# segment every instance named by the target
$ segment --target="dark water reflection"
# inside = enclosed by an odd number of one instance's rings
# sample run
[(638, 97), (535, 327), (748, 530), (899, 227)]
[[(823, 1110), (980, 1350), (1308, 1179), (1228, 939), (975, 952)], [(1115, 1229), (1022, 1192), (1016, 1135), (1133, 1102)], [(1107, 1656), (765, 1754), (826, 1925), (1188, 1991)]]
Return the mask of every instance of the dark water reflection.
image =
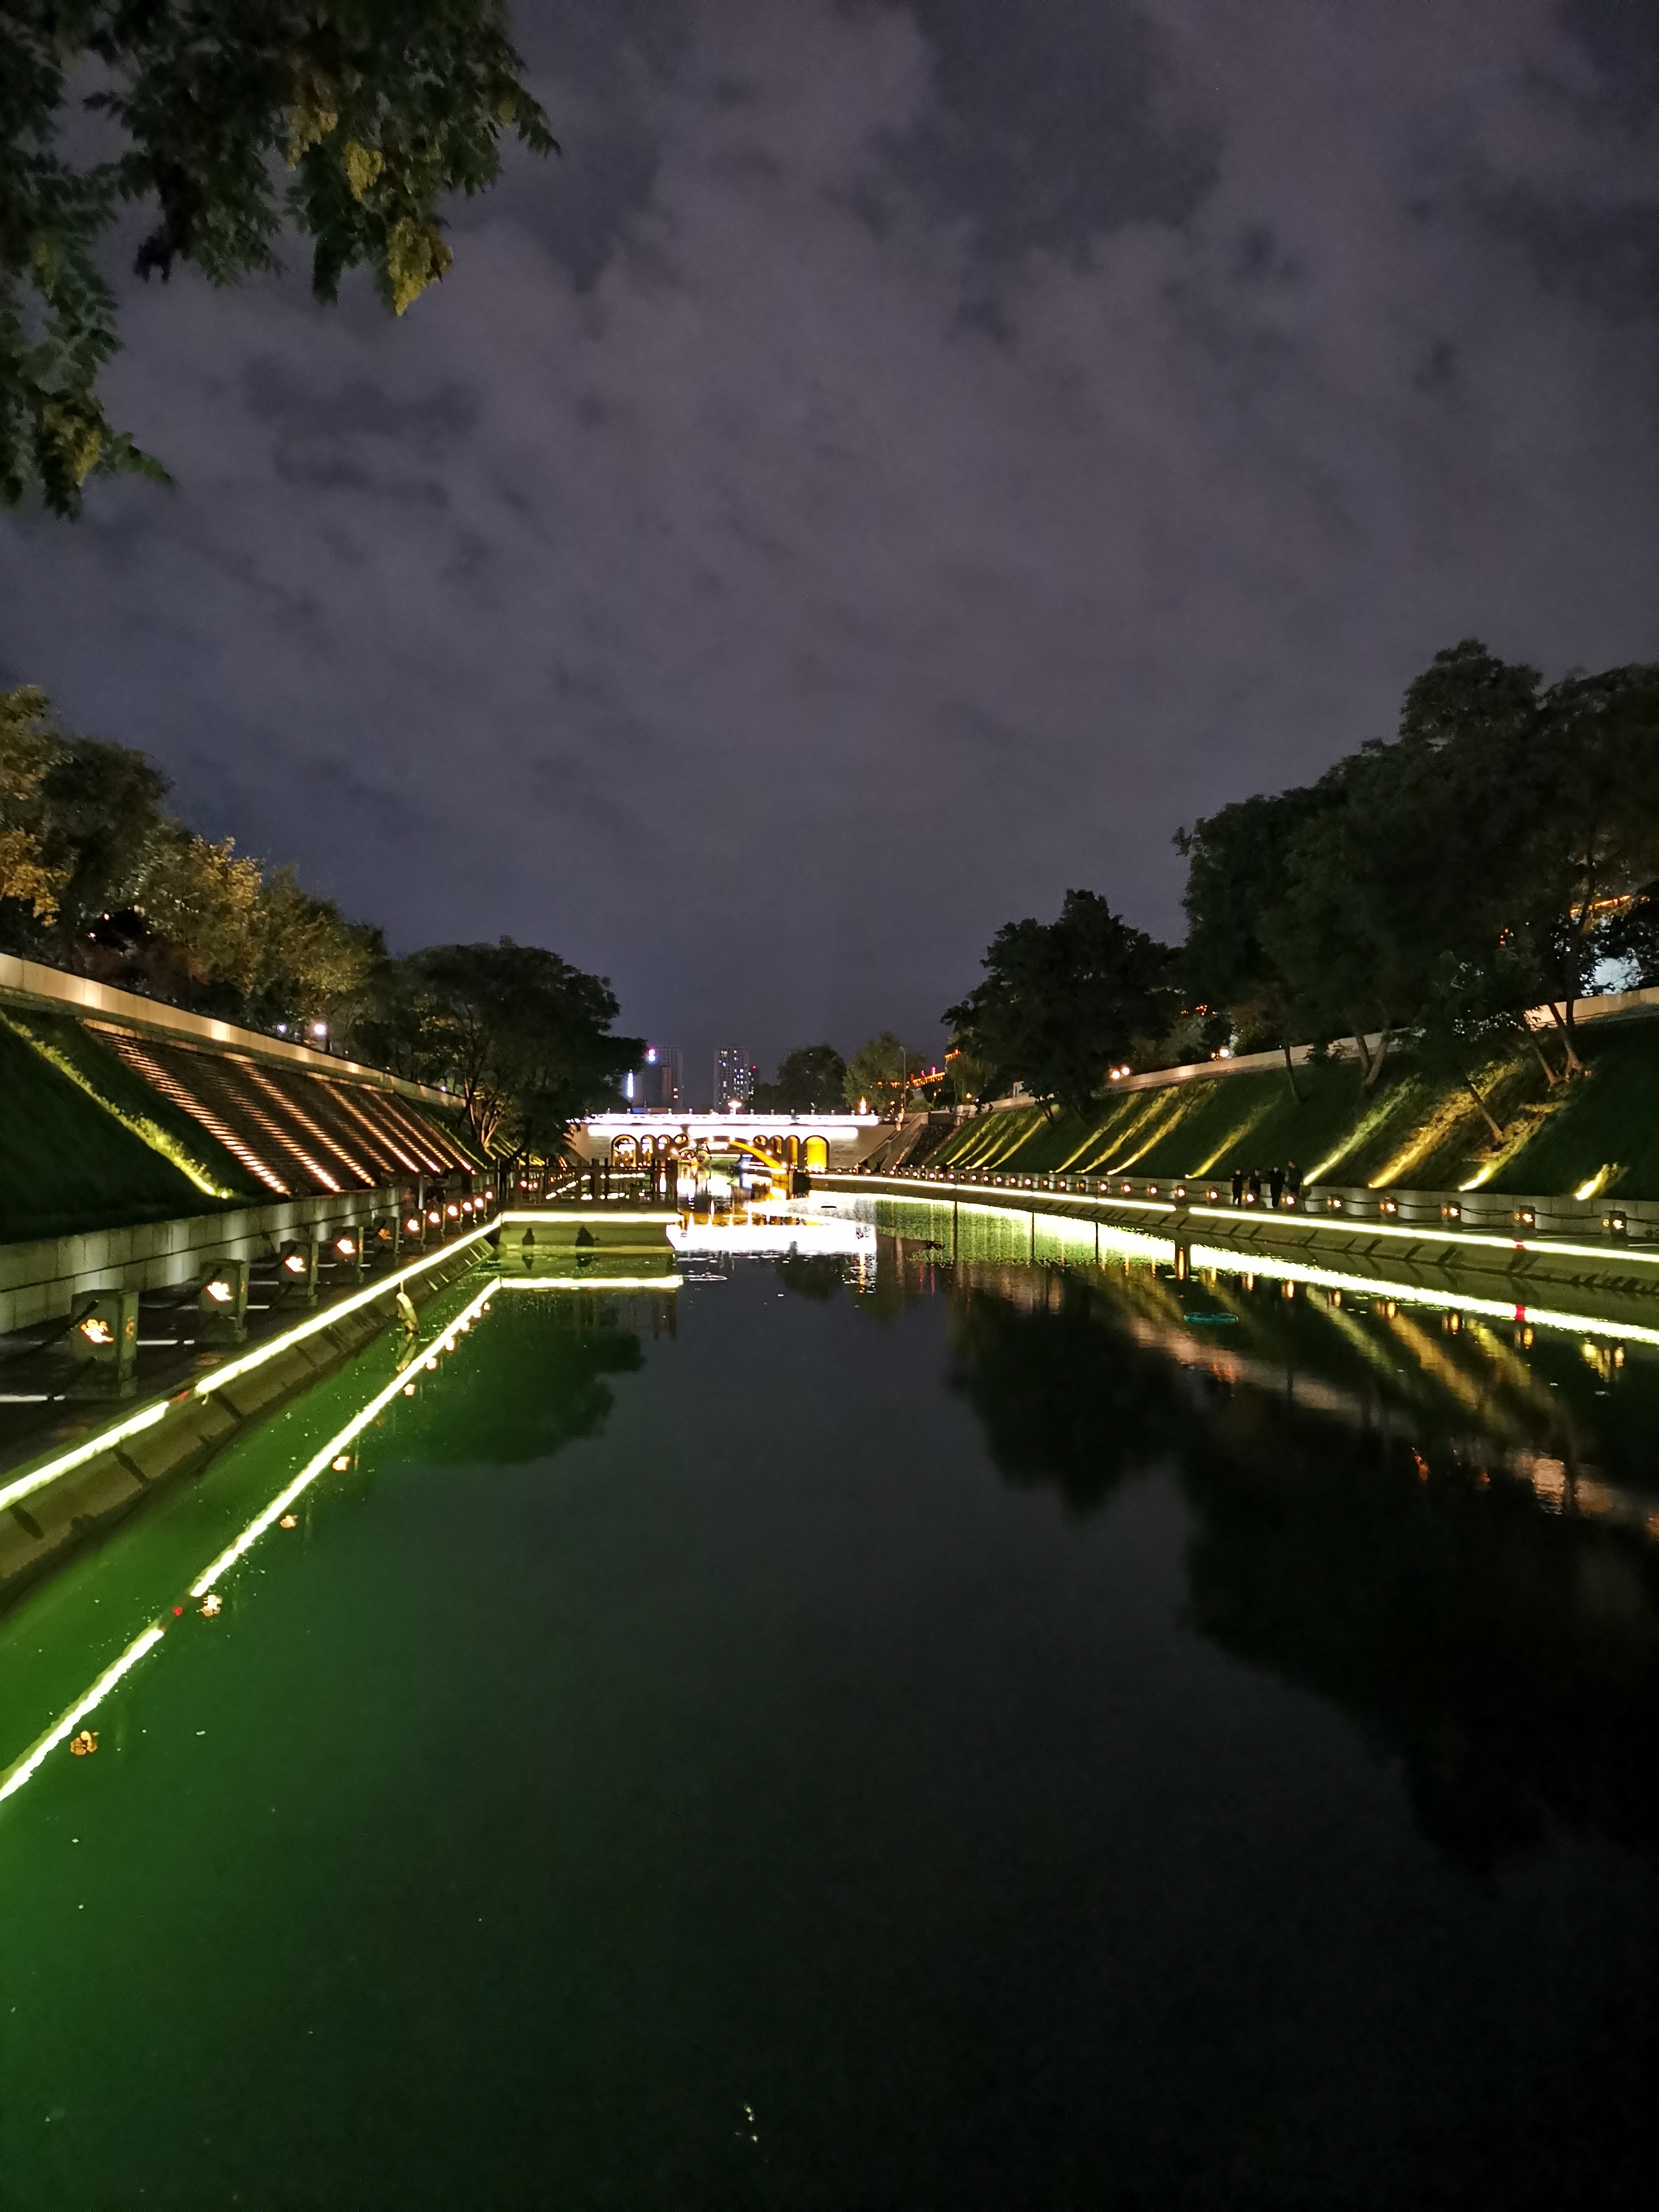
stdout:
[(1176, 1281), (1171, 1270), (1080, 1273), (963, 1264), (949, 1274), (896, 1239), (889, 1247), (889, 1279), (901, 1298), (944, 1291), (951, 1300), (952, 1381), (980, 1418), (994, 1463), (1014, 1486), (1053, 1485), (1073, 1511), (1089, 1513), (1153, 1468), (1172, 1470), (1194, 1517), (1187, 1559), (1191, 1624), (1229, 1654), (1331, 1701), (1402, 1764), (1419, 1829), (1466, 1867), (1484, 1871), (1560, 1826), (1649, 1848), (1659, 1841), (1659, 1773), (1651, 1757), (1659, 1685), (1659, 1501), (1650, 1492), (1657, 1376), (1652, 1360), (1586, 1363), (1581, 1346), (1561, 1341), (1523, 1352), (1492, 1333), (1378, 1298), (1359, 1313), (1320, 1292), (1286, 1298), (1281, 1283)]
[[(1601, 1328), (1532, 1331), (1406, 1294), (1176, 1269), (1155, 1249), (1033, 1259), (1036, 1231), (989, 1222), (971, 1249), (921, 1207), (883, 1210), (879, 1252), (711, 1259), (680, 1292), (499, 1291), (484, 1322), (398, 1396), (287, 1534), (270, 1529), (212, 1620), (193, 1614), (99, 1712), (100, 1755), (47, 1765), (0, 1820), (0, 2202), (25, 2212), (138, 2203), (748, 2212), (1182, 2212), (1634, 2205), (1652, 2200), (1659, 1955), (1659, 1491), (1653, 1478), (1659, 1351)], [(205, 1483), (15, 1620), (0, 1665), (75, 1612), (180, 1589), (242, 1516), (208, 1534)], [(320, 1436), (275, 1424), (220, 1471), (262, 1505)]]

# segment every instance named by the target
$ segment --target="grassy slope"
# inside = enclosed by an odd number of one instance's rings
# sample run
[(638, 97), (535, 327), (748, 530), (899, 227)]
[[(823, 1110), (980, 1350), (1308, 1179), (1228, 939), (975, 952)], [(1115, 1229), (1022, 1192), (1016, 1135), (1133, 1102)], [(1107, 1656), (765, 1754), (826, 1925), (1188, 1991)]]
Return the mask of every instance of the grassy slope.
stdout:
[(94, 1228), (125, 1225), (210, 1210), (214, 1204), (189, 1178), (58, 1071), (23, 1036), (0, 1022), (0, 1241), (20, 1241)]
[(216, 1194), (248, 1200), (269, 1195), (242, 1164), (185, 1109), (167, 1100), (131, 1069), (100, 1035), (71, 1017), (13, 1012), (6, 1017), (10, 1026), (36, 1045), (47, 1059), (68, 1063), (82, 1085), (132, 1132), (185, 1174), (210, 1204)]
[(1091, 1122), (1034, 1107), (979, 1117), (959, 1130), (933, 1158), (937, 1163), (1027, 1170), (1122, 1171), (1192, 1178), (1296, 1159), (1310, 1180), (1450, 1189), (1478, 1177), (1494, 1192), (1570, 1192), (1595, 1176), (1629, 1197), (1659, 1196), (1659, 1020), (1619, 1023), (1584, 1036), (1589, 1079), (1549, 1092), (1530, 1053), (1482, 1073), (1480, 1080), (1507, 1130), (1504, 1147), (1496, 1149), (1472, 1101), (1455, 1086), (1423, 1073), (1403, 1054), (1370, 1094), (1351, 1064), (1298, 1070), (1297, 1101), (1283, 1073), (1230, 1076), (1118, 1096)]

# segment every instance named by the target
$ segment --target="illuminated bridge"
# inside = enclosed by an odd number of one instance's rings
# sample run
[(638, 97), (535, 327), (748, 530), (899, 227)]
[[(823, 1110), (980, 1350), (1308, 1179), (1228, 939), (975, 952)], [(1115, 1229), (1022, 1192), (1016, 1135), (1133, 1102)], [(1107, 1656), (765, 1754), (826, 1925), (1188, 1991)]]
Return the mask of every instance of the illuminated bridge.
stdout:
[(599, 1115), (578, 1125), (572, 1133), (576, 1150), (588, 1161), (626, 1170), (647, 1167), (658, 1159), (735, 1150), (755, 1153), (777, 1166), (844, 1172), (858, 1165), (891, 1131), (877, 1115), (866, 1114), (684, 1113), (651, 1111)]

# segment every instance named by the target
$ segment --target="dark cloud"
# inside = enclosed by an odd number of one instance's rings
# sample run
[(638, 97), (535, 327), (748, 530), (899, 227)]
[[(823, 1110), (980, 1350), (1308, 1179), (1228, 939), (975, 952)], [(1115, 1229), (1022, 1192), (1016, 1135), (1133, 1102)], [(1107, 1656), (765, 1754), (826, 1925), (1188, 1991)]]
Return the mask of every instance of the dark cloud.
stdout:
[(522, 10), (520, 32), (567, 152), (457, 211), (453, 276), (396, 324), (358, 287), (331, 313), (293, 280), (215, 295), (187, 277), (131, 295), (119, 404), (179, 487), (100, 486), (82, 526), (10, 526), (0, 664), (48, 685), (74, 720), (155, 751), (202, 827), (284, 859), (405, 945), (459, 933), (538, 939), (614, 977), (630, 1025), (686, 1045), (695, 1070), (717, 1031), (771, 1055), (820, 1034), (848, 1046), (888, 1022), (925, 1042), (997, 924), (1091, 884), (1154, 929), (1178, 926), (1176, 824), (1249, 790), (1310, 775), (1392, 720), (1402, 684), (1439, 645), (1471, 631), (1552, 670), (1659, 653), (1653, 254), (1652, 77), (1629, 9), (1541, 0), (1163, 2), (719, 0), (566, 3)]

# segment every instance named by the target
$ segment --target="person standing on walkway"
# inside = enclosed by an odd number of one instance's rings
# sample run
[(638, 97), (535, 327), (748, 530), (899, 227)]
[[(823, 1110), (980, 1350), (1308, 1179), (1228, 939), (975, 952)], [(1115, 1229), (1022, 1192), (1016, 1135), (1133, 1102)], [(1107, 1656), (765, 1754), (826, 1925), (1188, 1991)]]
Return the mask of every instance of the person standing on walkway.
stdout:
[(1231, 1176), (1231, 1202), (1235, 1208), (1243, 1205), (1244, 1192), (1244, 1172), (1242, 1167), (1235, 1166)]
[(1247, 1198), (1249, 1204), (1258, 1206), (1261, 1200), (1261, 1170), (1257, 1166), (1250, 1171), (1247, 1185)]
[(1268, 1183), (1271, 1206), (1276, 1211), (1280, 1207), (1285, 1185), (1285, 1176), (1283, 1170), (1275, 1164), (1268, 1172)]
[(1303, 1181), (1302, 1171), (1292, 1159), (1287, 1163), (1285, 1171), (1285, 1183), (1288, 1204), (1299, 1207), (1302, 1194)]

